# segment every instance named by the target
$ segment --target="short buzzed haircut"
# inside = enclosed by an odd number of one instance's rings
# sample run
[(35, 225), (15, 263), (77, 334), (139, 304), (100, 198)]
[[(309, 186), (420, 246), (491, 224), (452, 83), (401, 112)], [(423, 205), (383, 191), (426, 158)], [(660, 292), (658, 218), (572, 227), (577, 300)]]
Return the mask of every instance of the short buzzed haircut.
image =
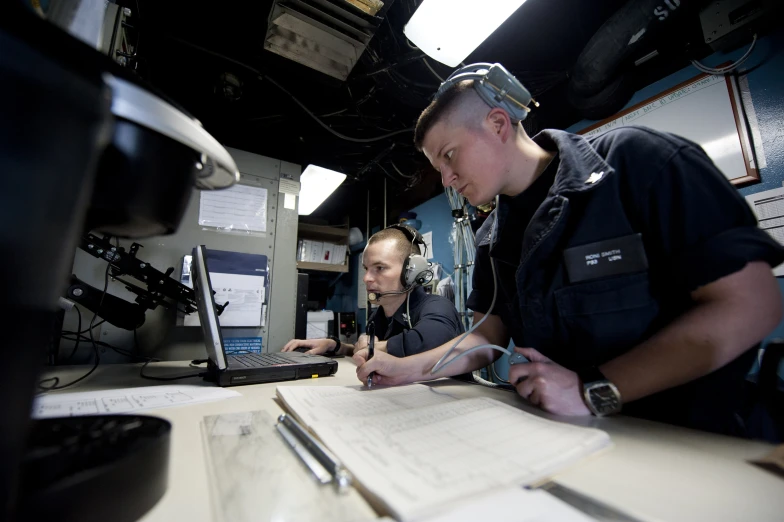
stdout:
[(453, 108), (457, 107), (458, 100), (462, 99), (467, 92), (473, 92), (473, 80), (469, 80), (460, 82), (452, 86), (438, 97), (432, 101), (428, 107), (424, 109), (418, 119), (414, 133), (414, 143), (417, 150), (422, 151), (423, 143), (426, 133), (438, 122), (451, 113)]
[(406, 237), (406, 235), (400, 230), (393, 228), (385, 228), (371, 236), (368, 242), (368, 246), (386, 240), (393, 240), (395, 245), (395, 251), (399, 254), (401, 261), (408, 257), (410, 254), (420, 255), (421, 253), (419, 246)]

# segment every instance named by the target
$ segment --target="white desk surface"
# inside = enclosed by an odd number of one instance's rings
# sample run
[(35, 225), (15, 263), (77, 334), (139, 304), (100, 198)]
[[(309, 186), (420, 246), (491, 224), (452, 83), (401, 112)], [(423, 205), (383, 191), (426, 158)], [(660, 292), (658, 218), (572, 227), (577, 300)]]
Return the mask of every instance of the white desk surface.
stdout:
[[(565, 419), (572, 423), (596, 427), (609, 433), (614, 443), (614, 448), (569, 469), (554, 479), (561, 484), (644, 520), (681, 521), (784, 521), (784, 479), (748, 463), (773, 451), (774, 445), (710, 434), (632, 418), (618, 416), (610, 418)], [(282, 410), (274, 399), (276, 385), (357, 385), (354, 362), (349, 359), (339, 359), (339, 369), (334, 377), (232, 387), (243, 396), (222, 401), (141, 412), (165, 418), (172, 423), (171, 457), (168, 490), (160, 502), (141, 519), (145, 522), (170, 521), (210, 521), (212, 517), (200, 423), (203, 416), (233, 412), (264, 410), (276, 417)], [(74, 387), (57, 393), (177, 383), (212, 385), (196, 379), (168, 382), (144, 380), (139, 377), (139, 365), (101, 365), (92, 376)], [(430, 384), (461, 398), (488, 396), (542, 416), (542, 412), (528, 406), (515, 394), (443, 378)], [(182, 373), (188, 362), (152, 363), (145, 372), (154, 375)], [(61, 367), (52, 373), (67, 381), (83, 372), (85, 367)]]

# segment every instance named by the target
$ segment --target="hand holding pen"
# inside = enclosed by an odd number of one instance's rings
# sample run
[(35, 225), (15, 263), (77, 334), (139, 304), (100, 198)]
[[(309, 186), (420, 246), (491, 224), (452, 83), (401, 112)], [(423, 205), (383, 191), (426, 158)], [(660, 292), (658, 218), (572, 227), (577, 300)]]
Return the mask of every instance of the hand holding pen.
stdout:
[[(375, 334), (375, 330), (374, 323), (369, 323), (367, 328), (368, 342), (368, 355), (367, 360), (369, 361), (374, 355)], [(372, 388), (372, 382), (374, 373), (371, 373), (367, 379), (367, 386)]]

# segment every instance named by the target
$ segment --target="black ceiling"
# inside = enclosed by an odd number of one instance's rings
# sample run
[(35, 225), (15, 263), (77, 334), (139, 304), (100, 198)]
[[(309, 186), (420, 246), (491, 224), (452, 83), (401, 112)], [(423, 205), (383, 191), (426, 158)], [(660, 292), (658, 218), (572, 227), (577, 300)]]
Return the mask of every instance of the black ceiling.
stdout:
[[(419, 0), (394, 0), (385, 20), (347, 82), (341, 82), (262, 49), (272, 1), (183, 3), (154, 0), (123, 0), (133, 10), (133, 25), (139, 29), (138, 70), (141, 77), (182, 105), (204, 123), (205, 128), (226, 145), (304, 165), (311, 163), (341, 171), (349, 176), (343, 186), (313, 214), (336, 224), (347, 218), (364, 229), (367, 189), (372, 190), (372, 223), (382, 223), (383, 179), (387, 180), (389, 217), (423, 202), (441, 191), (438, 177), (412, 145), (410, 132), (372, 143), (354, 143), (337, 138), (323, 129), (285, 94), (258, 75), (266, 75), (278, 82), (335, 130), (349, 136), (364, 138), (411, 127), (440, 82), (420, 59), (368, 77), (368, 73), (394, 63), (412, 51), (401, 32)], [(582, 118), (565, 100), (566, 79), (580, 53), (599, 27), (626, 2), (622, 0), (529, 0), (464, 62), (501, 62), (529, 88), (541, 104), (530, 124), (535, 128), (554, 127), (563, 129)], [(638, 86), (649, 83), (687, 64), (684, 48), (701, 37), (697, 21), (693, 17), (680, 25), (685, 37), (656, 42), (660, 49), (669, 45), (674, 51), (646, 64), (635, 80)], [(222, 74), (234, 74), (242, 83), (239, 99), (231, 100), (224, 94)], [(430, 65), (444, 78), (451, 70), (431, 60)]]

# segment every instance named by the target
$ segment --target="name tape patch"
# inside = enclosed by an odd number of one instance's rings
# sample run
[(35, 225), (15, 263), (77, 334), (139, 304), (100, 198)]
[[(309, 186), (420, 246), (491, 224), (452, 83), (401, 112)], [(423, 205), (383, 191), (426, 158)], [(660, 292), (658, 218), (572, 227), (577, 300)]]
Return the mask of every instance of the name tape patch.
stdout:
[(564, 250), (564, 259), (570, 282), (574, 283), (596, 279), (604, 277), (644, 271), (648, 269), (648, 263), (640, 232), (632, 235), (605, 240)]

